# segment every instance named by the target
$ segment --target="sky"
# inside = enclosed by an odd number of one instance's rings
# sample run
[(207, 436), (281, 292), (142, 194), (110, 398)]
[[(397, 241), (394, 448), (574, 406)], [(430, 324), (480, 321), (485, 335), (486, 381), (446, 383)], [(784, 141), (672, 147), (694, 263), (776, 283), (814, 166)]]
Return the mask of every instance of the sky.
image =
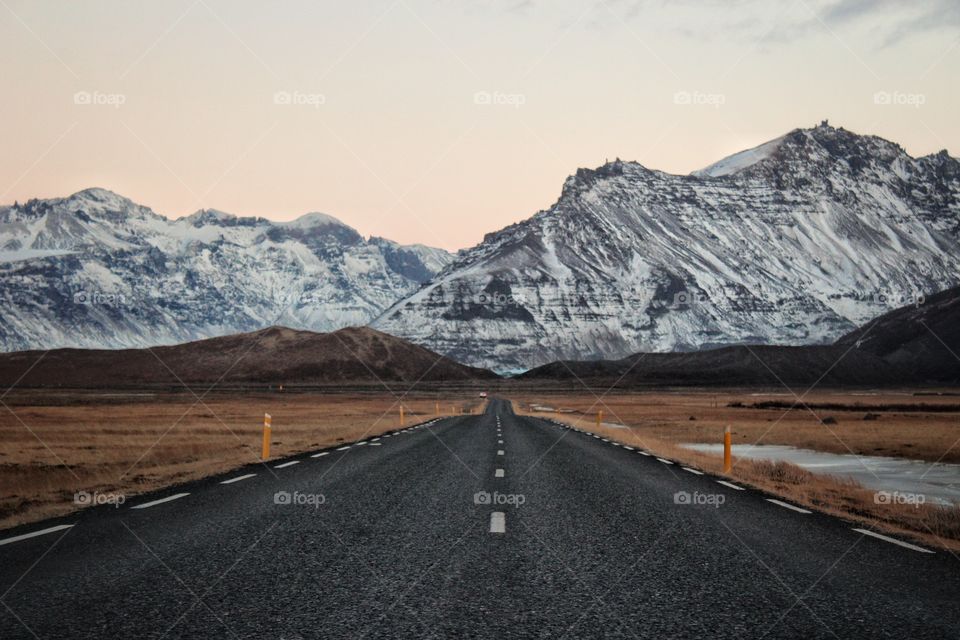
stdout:
[(0, 0), (0, 203), (65, 196), (90, 186), (108, 188), (173, 219), (206, 208), (285, 221), (314, 210), (335, 216), (364, 234), (458, 250), (554, 204), (568, 175), (618, 157), (671, 173), (688, 173), (735, 152), (821, 121), (894, 140), (916, 157), (945, 149), (960, 156), (960, 3), (955, 0), (670, 0), (356, 0), (346, 1), (139, 0)]

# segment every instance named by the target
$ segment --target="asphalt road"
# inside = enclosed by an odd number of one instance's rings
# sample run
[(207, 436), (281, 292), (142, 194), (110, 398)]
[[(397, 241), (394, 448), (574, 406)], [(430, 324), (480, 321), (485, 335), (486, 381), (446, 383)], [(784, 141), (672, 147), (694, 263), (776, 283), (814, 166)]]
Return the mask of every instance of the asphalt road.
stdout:
[[(508, 402), (492, 400), (485, 415), (450, 418), (315, 458), (306, 453), (282, 468), (258, 466), (153, 495), (0, 534), (0, 638), (761, 638), (960, 638), (960, 559), (946, 552), (925, 553), (856, 532), (849, 523), (772, 504), (762, 494), (721, 485), (715, 480), (547, 421), (514, 416)], [(5, 543), (12, 537), (71, 523), (71, 528)], [(182, 497), (138, 509), (133, 507), (185, 493)]]

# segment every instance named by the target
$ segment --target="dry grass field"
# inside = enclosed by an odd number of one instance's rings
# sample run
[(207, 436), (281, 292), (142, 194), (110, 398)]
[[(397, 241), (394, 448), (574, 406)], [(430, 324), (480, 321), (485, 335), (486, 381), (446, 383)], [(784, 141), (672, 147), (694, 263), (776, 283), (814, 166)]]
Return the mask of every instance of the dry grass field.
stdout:
[[(0, 407), (0, 529), (75, 511), (74, 494), (79, 491), (132, 495), (222, 472), (260, 460), (264, 412), (273, 415), (271, 459), (382, 433), (399, 426), (399, 406), (396, 397), (384, 391), (367, 393), (215, 392), (199, 401), (190, 393), (119, 393), (15, 391), (3, 398), (8, 408)], [(476, 395), (464, 393), (408, 395), (402, 399), (408, 425), (433, 417), (438, 396), (442, 415), (480, 409)]]
[[(274, 392), (217, 391), (201, 400), (190, 393), (11, 391), (0, 410), (0, 529), (75, 511), (74, 494), (79, 491), (133, 495), (259, 462), (263, 413), (273, 415), (272, 460), (377, 434), (399, 427), (399, 407), (396, 397), (384, 391)], [(793, 403), (792, 397), (748, 391), (611, 393), (601, 399), (587, 393), (514, 392), (503, 390), (520, 413), (556, 416), (556, 411), (537, 410), (539, 405), (560, 409), (559, 417), (570, 423), (722, 476), (720, 458), (683, 449), (681, 443), (721, 443), (723, 427), (731, 425), (735, 443), (783, 444), (829, 452), (895, 456), (960, 463), (960, 396), (916, 396), (908, 392), (865, 395), (823, 391), (810, 394), (797, 408), (753, 408), (754, 403)], [(960, 509), (874, 504), (873, 492), (855, 484), (814, 475), (786, 462), (775, 464), (738, 459), (731, 474), (733, 478), (807, 506), (920, 539), (926, 543), (960, 550)], [(482, 404), (472, 390), (442, 393), (414, 393), (403, 398), (408, 425), (434, 416), (438, 396), (442, 415), (479, 410)], [(624, 424), (630, 428), (595, 427), (596, 410), (604, 411), (603, 422)]]
[[(921, 460), (960, 463), (960, 395), (913, 395), (910, 391), (880, 393), (824, 391), (811, 392), (792, 408), (797, 399), (785, 393), (763, 393), (752, 391), (723, 390), (715, 392), (672, 392), (612, 393), (601, 398), (590, 393), (539, 394), (524, 393), (511, 396), (526, 406), (531, 403), (560, 408), (569, 419), (583, 426), (594, 423), (596, 412), (602, 409), (605, 422), (627, 424), (640, 436), (675, 443), (721, 443), (724, 426), (732, 426), (735, 444), (780, 444), (834, 453), (902, 457)], [(784, 404), (786, 408), (751, 408), (760, 403)], [(919, 411), (924, 405), (935, 407), (937, 411)], [(901, 405), (906, 405), (919, 410), (907, 410)]]
[[(526, 393), (514, 398), (517, 412), (556, 418), (583, 429), (720, 476), (724, 475), (720, 456), (695, 452), (683, 447), (682, 443), (721, 443), (724, 426), (731, 425), (734, 443), (782, 444), (835, 453), (894, 456), (942, 462), (960, 462), (960, 396), (915, 396), (907, 392), (865, 396), (826, 391), (804, 397), (806, 407), (758, 409), (749, 407), (754, 403), (773, 402), (792, 404), (795, 398), (735, 391), (711, 393), (653, 391), (648, 393), (612, 394), (601, 398), (589, 393), (539, 394)], [(730, 478), (809, 507), (952, 551), (960, 550), (960, 506), (875, 504), (875, 492), (851, 481), (813, 474), (791, 463), (735, 459)], [(613, 426), (596, 426), (596, 411), (603, 410), (603, 422), (626, 425), (626, 429)], [(923, 405), (942, 405), (935, 411), (922, 411)], [(830, 406), (829, 411), (815, 409), (813, 405)], [(867, 412), (876, 416), (864, 421)], [(884, 408), (897, 405), (896, 411)]]

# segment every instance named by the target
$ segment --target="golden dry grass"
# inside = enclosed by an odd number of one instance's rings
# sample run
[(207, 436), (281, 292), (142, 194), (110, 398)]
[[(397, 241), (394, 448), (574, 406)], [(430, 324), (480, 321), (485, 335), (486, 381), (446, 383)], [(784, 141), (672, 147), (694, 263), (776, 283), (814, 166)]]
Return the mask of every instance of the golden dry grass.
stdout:
[[(33, 392), (13, 392), (4, 399), (10, 410), (0, 408), (0, 437), (4, 443), (0, 455), (0, 529), (75, 511), (74, 494), (79, 491), (133, 495), (227, 471), (260, 460), (263, 414), (270, 413), (273, 419), (271, 460), (381, 433), (399, 427), (399, 407), (395, 397), (386, 393), (212, 393), (198, 403), (194, 395), (183, 393), (126, 394)], [(434, 416), (436, 399), (433, 393), (406, 396), (403, 401), (408, 425)], [(440, 408), (442, 415), (479, 408), (478, 399), (463, 393), (443, 395)]]
[[(881, 447), (887, 456), (900, 451), (914, 458), (919, 450), (926, 459), (958, 460), (949, 448), (960, 438), (960, 428), (956, 414), (891, 416), (857, 425), (837, 412), (838, 423), (829, 427), (839, 433), (830, 434), (805, 408), (807, 417), (782, 410), (775, 416), (764, 410), (728, 408), (726, 403), (747, 400), (740, 394), (670, 394), (660, 393), (603, 397), (604, 425), (596, 426), (597, 397), (591, 394), (555, 396), (526, 395), (514, 405), (519, 413), (552, 417), (612, 440), (647, 450), (654, 454), (780, 496), (792, 502), (934, 546), (955, 551), (960, 549), (960, 506), (876, 504), (875, 492), (849, 480), (813, 474), (794, 464), (735, 458), (731, 473), (724, 474), (721, 456), (692, 451), (680, 445), (685, 442), (722, 442), (723, 426), (732, 423), (735, 439), (752, 443), (785, 444), (829, 452), (873, 454)], [(559, 408), (561, 412), (538, 410), (538, 405)], [(611, 421), (628, 427), (606, 426)], [(782, 421), (771, 428), (770, 419)]]
[[(584, 425), (593, 423), (598, 410), (604, 411), (604, 421), (629, 425), (645, 436), (668, 442), (687, 443), (719, 443), (723, 427), (731, 425), (736, 434), (734, 444), (779, 444), (833, 453), (901, 457), (921, 460), (960, 463), (960, 396), (915, 396), (909, 391), (895, 392), (889, 391), (871, 395), (861, 392), (817, 391), (809, 394), (793, 409), (753, 409), (750, 404), (772, 400), (793, 403), (796, 398), (784, 393), (758, 393), (753, 391), (724, 390), (715, 392), (667, 392), (611, 393), (598, 402), (597, 396), (587, 392), (552, 395), (523, 393), (514, 396), (519, 402), (559, 407)], [(897, 404), (948, 404), (957, 406), (958, 412), (887, 411), (867, 410), (863, 406)], [(826, 403), (848, 405), (847, 410), (807, 408)], [(875, 414), (876, 419), (864, 420), (868, 413)], [(740, 402), (744, 407), (728, 406)]]

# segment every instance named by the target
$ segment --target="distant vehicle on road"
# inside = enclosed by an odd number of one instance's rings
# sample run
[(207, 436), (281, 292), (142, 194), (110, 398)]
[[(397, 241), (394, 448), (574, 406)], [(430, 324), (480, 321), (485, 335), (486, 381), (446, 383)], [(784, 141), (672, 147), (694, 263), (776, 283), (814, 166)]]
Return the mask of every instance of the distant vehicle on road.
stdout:
[(487, 392), (480, 392), (479, 396), (482, 398), (484, 398), (488, 397), (488, 396)]

